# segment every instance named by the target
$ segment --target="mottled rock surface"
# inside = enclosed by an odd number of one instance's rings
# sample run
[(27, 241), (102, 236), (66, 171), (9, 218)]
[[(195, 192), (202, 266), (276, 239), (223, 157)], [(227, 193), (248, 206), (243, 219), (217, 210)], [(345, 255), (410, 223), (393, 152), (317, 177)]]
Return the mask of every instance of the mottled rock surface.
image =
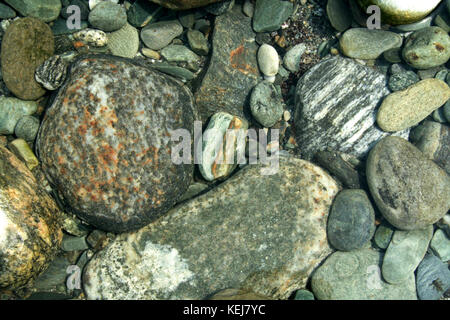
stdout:
[(97, 55), (81, 57), (71, 66), (69, 78), (64, 85), (47, 111), (37, 139), (37, 147), (43, 168), (50, 181), (56, 186), (59, 195), (76, 214), (98, 228), (118, 232), (142, 227), (172, 207), (188, 187), (192, 173), (192, 165), (174, 165), (170, 155), (172, 144), (170, 137), (171, 131), (180, 128), (192, 130), (195, 113), (190, 91), (172, 78), (133, 63), (128, 59)]
[(62, 233), (60, 229), (60, 219), (59, 210), (53, 199), (38, 184), (35, 178), (22, 162), (4, 147), (0, 147), (0, 284), (0, 289), (15, 289), (26, 285), (46, 268), (58, 250), (62, 237)]
[(311, 272), (331, 251), (326, 238), (326, 221), (331, 203), (338, 190), (336, 182), (319, 167), (300, 159), (280, 157), (279, 172), (271, 176), (262, 174), (263, 165), (249, 165), (212, 190), (175, 208), (155, 222), (134, 233), (121, 235), (104, 250), (98, 253), (88, 265), (83, 278), (84, 289), (89, 299), (203, 299), (225, 288), (238, 288), (276, 299), (286, 299), (294, 289), (304, 288)]
[(180, 10), (195, 8), (208, 5), (209, 4), (221, 1), (223, 0), (149, 0), (160, 5), (171, 9)]

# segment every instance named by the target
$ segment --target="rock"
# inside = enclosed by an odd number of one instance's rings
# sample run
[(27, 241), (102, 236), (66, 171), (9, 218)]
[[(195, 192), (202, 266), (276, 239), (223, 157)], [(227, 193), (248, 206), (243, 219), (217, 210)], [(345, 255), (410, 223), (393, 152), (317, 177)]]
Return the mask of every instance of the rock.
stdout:
[(365, 192), (360, 189), (355, 189), (351, 190), (344, 190), (339, 193), (334, 201), (328, 220), (327, 227), (327, 234), (330, 244), (335, 248), (342, 251), (350, 251), (360, 249), (364, 247), (369, 242), (373, 235), (375, 230), (375, 217), (374, 210)]
[(191, 48), (196, 54), (207, 56), (209, 52), (209, 47), (208, 42), (204, 35), (200, 31), (194, 30), (188, 30), (187, 35), (188, 41)]
[(260, 71), (266, 76), (274, 76), (278, 73), (279, 67), (279, 57), (277, 52), (274, 47), (267, 44), (263, 44), (258, 51), (258, 63)]
[(351, 25), (352, 21), (352, 17), (351, 12), (346, 2), (342, 0), (331, 0), (327, 2), (326, 10), (328, 18), (331, 24), (337, 31), (342, 32), (348, 29)]
[(313, 293), (307, 290), (297, 290), (295, 295), (294, 300), (315, 300), (314, 297)]
[(283, 114), (284, 108), (282, 97), (276, 90), (274, 85), (266, 81), (263, 81), (256, 86), (253, 90), (251, 94), (250, 101), (250, 105), (252, 116), (264, 127), (270, 128), (278, 122), (281, 118)]
[(442, 11), (438, 14), (437, 14), (434, 20), (434, 24), (442, 29), (448, 33), (449, 31), (450, 33), (450, 15), (446, 12)]
[(380, 224), (375, 233), (374, 240), (375, 244), (381, 249), (387, 249), (391, 240), (395, 230), (392, 226), (385, 222), (381, 224)]
[(243, 5), (243, 9), (242, 9), (244, 14), (249, 17), (252, 18), (254, 14), (254, 3), (251, 2), (251, 0), (245, 0), (245, 3)]
[[(202, 149), (202, 160), (199, 164), (199, 168), (200, 172), (205, 179), (209, 181), (228, 176), (245, 157), (245, 139), (248, 127), (248, 123), (244, 120), (224, 112), (220, 112), (213, 115), (210, 120), (203, 136), (203, 140), (200, 140), (198, 148)], [(234, 131), (228, 132), (234, 129)]]
[(441, 168), (445, 169), (448, 174), (450, 174), (450, 127), (431, 121), (426, 121), (420, 126), (423, 131), (419, 139), (415, 144), (418, 149), (423, 152), (426, 157), (436, 162)]
[(250, 291), (243, 290), (237, 289), (225, 289), (213, 295), (209, 300), (274, 300), (269, 297), (257, 294)]
[(409, 32), (419, 30), (431, 26), (431, 23), (433, 19), (433, 15), (431, 15), (419, 21), (414, 23), (408, 24), (397, 25), (391, 28), (393, 31), (402, 33), (403, 32)]
[(439, 72), (445, 68), (444, 66), (436, 66), (438, 67), (434, 67), (424, 70), (417, 70), (417, 74), (418, 74), (421, 80), (432, 78), (434, 78), (437, 74)]
[(211, 4), (205, 7), (205, 11), (209, 13), (217, 16), (225, 13), (229, 11), (233, 8), (235, 1), (233, 0), (225, 0), (220, 2)]
[(88, 20), (89, 12), (90, 11), (88, 2), (84, 0), (71, 0), (67, 1), (62, 1), (63, 7), (60, 13), (60, 14), (64, 19), (68, 19), (73, 13), (73, 11), (68, 9), (71, 5), (73, 6), (74, 5), (79, 7), (80, 11), (80, 16), (81, 20)]
[[(339, 152), (347, 153), (360, 158), (364, 158), (372, 146), (387, 134), (374, 126), (377, 108), (380, 100), (389, 92), (386, 86), (386, 80), (385, 76), (367, 67), (361, 65), (349, 59), (334, 57), (321, 61), (304, 74), (297, 84), (295, 98), (296, 111), (294, 116), (295, 128), (295, 137), (302, 155), (306, 159), (311, 159), (316, 152), (330, 148)], [(407, 137), (408, 131), (396, 133)]]
[(248, 108), (248, 98), (251, 91), (258, 82), (260, 76), (257, 63), (257, 51), (258, 47), (254, 41), (255, 35), (251, 28), (251, 19), (242, 14), (238, 8), (234, 8), (233, 10), (216, 18), (212, 44), (212, 54), (209, 66), (195, 93), (195, 100), (201, 117), (203, 122), (216, 112), (223, 111), (239, 117), (244, 118), (244, 109)]
[(163, 63), (155, 63), (151, 66), (155, 69), (166, 74), (173, 76), (184, 81), (188, 81), (193, 79), (195, 76), (192, 72), (184, 68), (170, 65), (171, 64)]
[(198, 56), (192, 51), (190, 49), (183, 45), (177, 45), (173, 44), (175, 45), (170, 45), (161, 50), (161, 54), (167, 61), (172, 62), (181, 62), (194, 63), (198, 61), (199, 60), (199, 56)]
[(179, 201), (179, 203), (184, 202), (182, 201), (188, 200), (197, 196), (205, 191), (209, 188), (208, 184), (200, 182), (196, 182), (192, 184), (191, 184), (188, 189)]
[(101, 47), (105, 46), (108, 42), (108, 37), (106, 33), (104, 31), (96, 29), (84, 29), (73, 34), (73, 38), (76, 40), (82, 41), (88, 45), (90, 46)]
[(87, 266), (84, 276), (84, 287), (88, 299), (202, 299), (224, 288), (238, 288), (276, 299), (286, 299), (294, 289), (304, 287), (311, 272), (331, 251), (327, 244), (325, 226), (329, 207), (338, 190), (336, 183), (320, 168), (300, 159), (280, 157), (279, 171), (275, 174), (262, 176), (263, 165), (251, 165), (245, 167), (214, 189), (175, 208), (165, 216), (135, 233), (121, 235), (104, 250), (98, 253)]
[(255, 32), (266, 32), (275, 31), (279, 29), (282, 23), (286, 21), (290, 16), (293, 12), (293, 3), (288, 1), (276, 0), (256, 0), (254, 13), (253, 18), (253, 28)]
[(175, 165), (171, 160), (171, 146), (170, 132), (179, 128), (192, 130), (195, 113), (190, 92), (177, 81), (124, 58), (94, 55), (81, 57), (71, 65), (70, 76), (47, 111), (42, 123), (36, 144), (43, 170), (71, 211), (97, 228), (115, 232), (123, 232), (144, 226), (173, 206), (191, 183), (192, 165)]
[(20, 119), (16, 124), (14, 132), (17, 137), (22, 139), (28, 142), (34, 142), (36, 136), (39, 129), (40, 124), (39, 119), (33, 116), (24, 116), (20, 118)]
[(370, 5), (376, 5), (381, 8), (382, 20), (385, 23), (395, 25), (407, 24), (419, 21), (426, 16), (437, 7), (441, 0), (432, 0), (425, 2), (421, 0), (409, 0), (407, 7), (402, 0), (358, 0), (357, 2), (366, 13), (366, 8)]
[(443, 110), (444, 115), (448, 123), (449, 121), (450, 123), (450, 104), (447, 100), (447, 103), (444, 105)]
[(444, 262), (446, 262), (450, 260), (450, 240), (442, 229), (437, 229), (431, 241), (430, 247), (436, 255), (438, 258)]
[(35, 76), (35, 80), (48, 90), (56, 90), (62, 85), (66, 78), (67, 70), (67, 63), (62, 59), (60, 55), (54, 55), (48, 59), (36, 69)]
[(426, 69), (441, 65), (447, 62), (450, 57), (450, 37), (445, 31), (438, 27), (429, 27), (414, 32), (406, 39), (403, 51), (403, 57), (406, 62), (413, 67), (419, 69)]
[(417, 271), (417, 290), (418, 296), (420, 300), (439, 300), (450, 287), (450, 271), (447, 264), (442, 262), (436, 257), (429, 253), (420, 264)]
[(89, 9), (92, 10), (100, 3), (103, 2), (107, 1), (113, 3), (118, 4), (119, 2), (119, 0), (89, 0)]
[(443, 107), (436, 109), (432, 114), (433, 120), (439, 123), (445, 123), (447, 122), (443, 111)]
[(441, 220), (439, 220), (437, 224), (436, 224), (438, 228), (442, 229), (446, 233), (449, 238), (450, 236), (450, 214), (446, 214)]
[(365, 28), (353, 28), (346, 31), (339, 40), (340, 47), (343, 54), (349, 57), (357, 59), (363, 59), (367, 60), (376, 59), (384, 52), (391, 49), (401, 47), (403, 42), (401, 36), (392, 32), (374, 29), (373, 31)]
[(446, 83), (437, 79), (425, 79), (411, 86), (404, 90), (393, 93), (387, 96), (383, 101), (377, 113), (377, 123), (382, 130), (389, 132), (394, 132), (404, 130), (418, 124), (436, 109), (442, 106), (450, 97), (450, 89)]
[(12, 93), (19, 98), (25, 100), (34, 100), (44, 95), (45, 91), (40, 84), (36, 82), (34, 76), (36, 68), (44, 62), (48, 58), (53, 55), (54, 49), (54, 42), (53, 35), (49, 27), (44, 23), (34, 18), (23, 18), (13, 22), (7, 30), (2, 40), (1, 57), (2, 73), (5, 84)]
[(52, 24), (51, 29), (53, 33), (54, 36), (67, 35), (72, 34), (84, 29), (88, 28), (88, 23), (85, 21), (81, 21), (80, 24), (79, 28), (69, 28), (67, 24), (67, 20), (59, 18), (52, 22)]
[[(71, 264), (66, 257), (60, 255), (55, 257), (50, 263), (48, 267), (35, 281), (33, 285), (33, 290), (34, 292), (30, 299), (36, 298), (36, 293), (50, 293), (57, 292), (66, 295), (66, 279), (68, 275), (67, 272), (68, 268)], [(59, 289), (63, 287), (63, 290)]]
[(8, 144), (8, 146), (9, 150), (16, 155), (19, 159), (25, 163), (29, 170), (32, 170), (39, 165), (39, 162), (28, 144), (25, 140), (21, 139), (16, 139), (12, 141)]
[(139, 34), (136, 28), (127, 23), (122, 27), (122, 28), (118, 30), (107, 35), (108, 41), (108, 47), (112, 55), (128, 58), (134, 58), (138, 52), (139, 48)]
[(65, 235), (64, 234), (63, 239), (61, 245), (61, 249), (66, 252), (75, 251), (85, 250), (89, 248), (89, 247), (86, 241), (86, 237), (76, 237)]
[(416, 292), (415, 279), (413, 272), (410, 274), (407, 280), (400, 284), (395, 285), (387, 283), (382, 279), (380, 269), (381, 263), (383, 259), (383, 253), (371, 249), (362, 249), (357, 251), (347, 252), (335, 252), (316, 270), (312, 276), (311, 284), (312, 290), (316, 298), (320, 300), (417, 300)]
[(169, 21), (163, 21), (149, 24), (141, 30), (141, 38), (145, 45), (149, 48), (155, 50), (159, 50), (165, 47), (171, 43), (173, 39), (181, 35), (183, 31), (183, 28), (180, 23), (176, 20), (171, 20)]
[(89, 23), (95, 28), (97, 28), (106, 32), (110, 32), (118, 30), (124, 26), (127, 22), (127, 14), (124, 8), (123, 8), (118, 4), (113, 3), (109, 1), (104, 1), (97, 4), (94, 8), (89, 14)]
[(25, 101), (17, 99), (18, 98), (0, 96), (0, 134), (13, 134), (15, 129), (16, 125), (21, 118), (26, 115), (30, 115), (34, 114), (37, 110), (37, 103), (33, 101)]
[(160, 53), (156, 51), (148, 48), (143, 47), (141, 51), (144, 56), (155, 60), (160, 60), (161, 58)]
[(446, 172), (424, 156), (422, 152), (407, 141), (398, 137), (385, 137), (370, 152), (366, 165), (366, 174), (369, 188), (376, 205), (385, 218), (395, 227), (404, 230), (411, 230), (422, 229), (436, 222), (445, 215), (450, 206), (450, 199), (446, 196), (450, 191), (450, 179)]
[(195, 8), (205, 6), (209, 4), (221, 1), (223, 0), (173, 0), (169, 1), (165, 0), (149, 0), (151, 1), (167, 8), (177, 10), (183, 10)]
[(6, 0), (4, 1), (17, 11), (23, 16), (28, 17), (33, 17), (38, 19), (44, 22), (49, 22), (55, 20), (59, 16), (62, 6), (60, 0)]
[(411, 275), (413, 275), (415, 270), (424, 257), (426, 253), (429, 243), (433, 234), (433, 228), (430, 224), (427, 228), (420, 230), (405, 231), (397, 230), (394, 233), (383, 260), (382, 271), (383, 278), (388, 282), (392, 284), (399, 284), (409, 279)]
[(0, 3), (0, 19), (8, 19), (15, 18), (16, 16), (16, 12), (8, 6), (2, 3)]
[(293, 72), (297, 72), (300, 70), (300, 66), (301, 58), (304, 53), (306, 49), (306, 45), (302, 43), (296, 45), (292, 48), (288, 50), (284, 57), (283, 61), (284, 65), (289, 71)]
[(147, 0), (139, 0), (134, 2), (128, 10), (127, 13), (128, 22), (134, 27), (139, 28), (145, 27), (148, 23), (155, 22), (161, 15), (163, 11), (162, 7), (151, 3)]
[(383, 53), (383, 56), (385, 60), (391, 63), (398, 63), (402, 62), (402, 48), (394, 48), (389, 50), (388, 50)]
[(420, 81), (420, 79), (418, 75), (412, 71), (404, 71), (406, 72), (402, 72), (394, 74), (389, 77), (389, 81), (388, 85), (390, 90), (394, 92), (399, 91), (406, 89), (410, 86)]
[(0, 187), (0, 229), (0, 251), (2, 258), (2, 271), (0, 275), (0, 288), (5, 289), (15, 289), (25, 286), (34, 278), (46, 269), (49, 263), (57, 253), (62, 237), (60, 226), (59, 210), (55, 202), (37, 182), (31, 172), (13, 154), (3, 147), (0, 147), (0, 174), (2, 183)]
[(194, 27), (196, 16), (195, 17), (195, 12), (192, 10), (188, 10), (186, 11), (179, 11), (178, 14), (178, 19), (181, 25), (185, 28), (189, 29), (193, 29)]

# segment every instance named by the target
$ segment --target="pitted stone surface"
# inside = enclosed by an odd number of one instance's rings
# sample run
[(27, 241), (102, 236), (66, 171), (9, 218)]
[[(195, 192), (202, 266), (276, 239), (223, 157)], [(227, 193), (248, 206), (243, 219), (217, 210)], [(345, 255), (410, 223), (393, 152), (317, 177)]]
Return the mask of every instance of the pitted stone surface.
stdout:
[(192, 174), (193, 165), (174, 165), (171, 160), (171, 131), (180, 128), (192, 130), (195, 113), (193, 109), (192, 94), (176, 80), (126, 59), (95, 55), (83, 57), (74, 62), (69, 72), (70, 76), (47, 111), (37, 139), (37, 147), (45, 174), (58, 190), (59, 195), (76, 215), (99, 228), (115, 232), (122, 232), (141, 227), (171, 208), (188, 187)]

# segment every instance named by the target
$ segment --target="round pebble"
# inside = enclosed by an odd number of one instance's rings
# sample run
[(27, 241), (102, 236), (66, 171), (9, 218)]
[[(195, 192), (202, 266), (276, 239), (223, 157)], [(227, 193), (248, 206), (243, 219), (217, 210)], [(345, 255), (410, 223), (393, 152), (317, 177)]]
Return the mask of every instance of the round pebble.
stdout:
[(263, 44), (259, 49), (258, 54), (258, 62), (260, 70), (264, 75), (269, 76), (274, 76), (278, 73), (279, 67), (279, 57), (277, 52), (275, 48), (267, 44)]
[(127, 15), (125, 9), (118, 4), (113, 3), (109, 1), (103, 1), (94, 7), (94, 8), (89, 14), (89, 22), (93, 27), (97, 28), (106, 32), (110, 32), (115, 31), (121, 28), (126, 24), (127, 20)]
[(23, 116), (17, 123), (15, 127), (15, 131), (14, 132), (17, 137), (20, 138), (24, 139), (25, 141), (32, 142), (34, 141), (38, 132), (40, 124), (39, 120), (35, 117), (31, 116)]

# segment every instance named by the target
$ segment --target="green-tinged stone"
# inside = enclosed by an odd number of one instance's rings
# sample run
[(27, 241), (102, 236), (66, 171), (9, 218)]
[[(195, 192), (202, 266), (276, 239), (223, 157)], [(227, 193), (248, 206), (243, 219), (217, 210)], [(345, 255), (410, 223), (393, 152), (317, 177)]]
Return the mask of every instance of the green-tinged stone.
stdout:
[(288, 1), (276, 0), (257, 0), (255, 5), (255, 9), (253, 17), (253, 28), (255, 32), (266, 32), (275, 31), (279, 29), (282, 23), (286, 21), (293, 12), (293, 3)]
[(398, 63), (402, 62), (402, 49), (400, 48), (393, 48), (384, 52), (383, 55), (384, 59), (391, 63)]
[(87, 21), (81, 21), (80, 24), (80, 28), (74, 28), (72, 29), (67, 26), (67, 20), (60, 18), (58, 18), (58, 19), (54, 21), (52, 26), (51, 27), (52, 33), (56, 36), (58, 35), (71, 34), (87, 28), (88, 28), (88, 24)]
[(284, 109), (284, 105), (281, 94), (277, 93), (274, 85), (267, 81), (263, 81), (256, 86), (253, 90), (250, 97), (250, 107), (252, 115), (262, 126), (270, 128), (278, 122), (281, 118), (283, 114)]
[(178, 78), (187, 81), (191, 80), (196, 76), (192, 72), (184, 68), (176, 66), (173, 66), (169, 64), (165, 63), (155, 63), (150, 66), (159, 71)]
[(434, 20), (434, 24), (439, 27), (446, 31), (447, 33), (450, 32), (450, 16), (448, 12), (443, 11), (437, 15)]
[(97, 28), (106, 32), (110, 32), (118, 30), (126, 24), (127, 20), (127, 14), (124, 8), (122, 8), (119, 4), (113, 3), (109, 1), (104, 1), (97, 4), (94, 8), (89, 14), (89, 23), (95, 28)]
[(163, 11), (163, 7), (151, 3), (147, 0), (136, 0), (127, 11), (128, 22), (135, 27), (142, 27), (146, 26), (149, 22), (155, 22), (162, 15)]
[(294, 300), (314, 300), (314, 294), (311, 292), (307, 290), (301, 289), (303, 290), (297, 290), (295, 294)]
[(375, 233), (374, 240), (376, 245), (381, 249), (387, 249), (394, 233), (395, 229), (387, 223), (382, 223), (377, 229)]
[(187, 35), (188, 41), (191, 48), (194, 52), (200, 55), (208, 55), (209, 49), (208, 42), (204, 35), (200, 31), (196, 30), (188, 30)]
[(0, 3), (0, 19), (8, 19), (15, 18), (16, 16), (16, 12), (8, 6), (2, 3)]
[(187, 11), (182, 11), (178, 12), (178, 19), (180, 23), (184, 28), (191, 29), (194, 27), (195, 21), (195, 14), (193, 11), (189, 10)]
[(62, 6), (60, 0), (6, 0), (4, 1), (12, 7), (22, 15), (28, 17), (33, 17), (43, 21), (44, 22), (49, 22), (55, 20), (59, 16)]
[(155, 50), (159, 50), (165, 47), (171, 43), (173, 39), (181, 35), (183, 31), (182, 25), (176, 20), (171, 20), (169, 21), (162, 21), (154, 23), (149, 24), (141, 30), (140, 36), (145, 45), (149, 48)]
[(88, 244), (86, 241), (86, 237), (75, 237), (67, 235), (64, 235), (62, 240), (61, 247), (62, 250), (67, 252), (72, 251), (78, 251), (85, 250), (89, 248)]
[(37, 103), (33, 101), (26, 101), (11, 97), (0, 96), (0, 134), (13, 134), (17, 123), (22, 117), (27, 115), (31, 115), (35, 113), (37, 109)]
[(39, 162), (32, 150), (28, 144), (25, 140), (19, 138), (12, 141), (8, 144), (8, 148), (21, 160), (25, 163), (29, 170), (31, 170), (40, 164), (39, 163)]
[(15, 135), (19, 138), (21, 138), (29, 142), (33, 142), (36, 136), (39, 129), (40, 123), (39, 119), (33, 116), (24, 116), (20, 118), (20, 119), (17, 123), (14, 130)]
[(190, 63), (198, 61), (199, 57), (192, 51), (190, 49), (183, 45), (170, 45), (161, 50), (161, 54), (167, 61), (172, 62), (186, 62)]
[(430, 246), (433, 251), (442, 261), (446, 262), (450, 260), (450, 240), (443, 230), (439, 229), (437, 229), (431, 241)]
[(326, 9), (328, 17), (332, 26), (338, 31), (342, 32), (348, 29), (351, 25), (352, 21), (352, 17), (351, 12), (345, 0), (328, 0)]
[(418, 75), (412, 71), (404, 71), (406, 72), (402, 72), (394, 74), (389, 77), (389, 80), (388, 85), (390, 90), (394, 92), (396, 91), (400, 91), (406, 89), (410, 86), (420, 81), (420, 79)]

